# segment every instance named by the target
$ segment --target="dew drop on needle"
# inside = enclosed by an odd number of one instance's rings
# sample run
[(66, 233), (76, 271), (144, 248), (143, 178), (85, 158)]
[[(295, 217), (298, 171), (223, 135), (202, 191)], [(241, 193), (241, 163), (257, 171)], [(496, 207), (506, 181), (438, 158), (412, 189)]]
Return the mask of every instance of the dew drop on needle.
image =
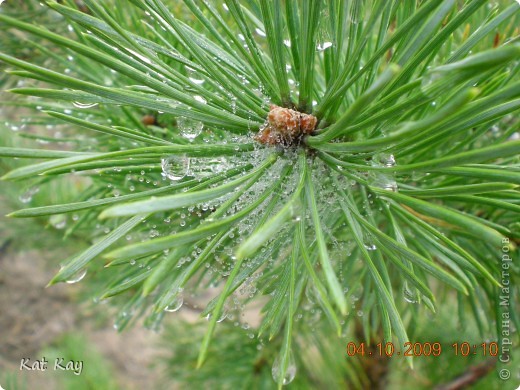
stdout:
[(274, 360), (272, 368), (272, 375), (275, 382), (278, 383), (281, 381), (283, 385), (287, 385), (293, 381), (295, 377), (297, 369), (292, 351), (289, 351), (288, 359), (285, 363), (286, 364), (285, 375), (283, 375), (283, 379), (280, 378), (283, 372), (283, 365), (284, 363), (282, 357), (280, 355)]
[(166, 177), (172, 181), (176, 181), (180, 180), (185, 177), (188, 173), (190, 166), (190, 159), (184, 155), (182, 156), (173, 155), (169, 157), (161, 159), (162, 176)]

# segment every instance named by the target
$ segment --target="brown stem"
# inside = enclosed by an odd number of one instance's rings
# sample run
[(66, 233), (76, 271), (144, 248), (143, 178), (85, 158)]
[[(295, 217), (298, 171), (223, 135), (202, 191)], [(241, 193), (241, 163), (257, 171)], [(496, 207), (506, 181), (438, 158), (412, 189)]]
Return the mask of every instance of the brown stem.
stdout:
[(469, 368), (465, 372), (451, 380), (451, 381), (445, 384), (437, 386), (434, 390), (458, 390), (466, 388), (486, 376), (489, 372), (493, 370), (496, 365), (497, 359), (491, 358), (476, 365), (468, 367)]
[[(368, 381), (365, 385), (366, 390), (382, 390), (386, 388), (387, 384), (387, 376), (389, 371), (390, 359), (384, 354), (381, 356), (374, 342), (372, 342), (370, 346), (365, 343), (365, 352), (364, 356), (360, 358), (360, 361)], [(360, 342), (364, 342), (365, 336), (364, 338), (363, 326), (361, 322), (357, 320), (355, 330), (356, 337)], [(379, 340), (383, 343), (383, 337), (381, 333)]]

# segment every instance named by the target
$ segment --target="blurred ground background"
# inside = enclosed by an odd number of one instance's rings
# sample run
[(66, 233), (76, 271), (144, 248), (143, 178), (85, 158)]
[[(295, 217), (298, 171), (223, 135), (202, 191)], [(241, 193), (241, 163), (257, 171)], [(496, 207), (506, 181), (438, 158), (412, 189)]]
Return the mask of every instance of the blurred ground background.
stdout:
[[(47, 243), (43, 246), (52, 246), (52, 241), (57, 245), (46, 250), (24, 249), (23, 241), (27, 242), (28, 237), (7, 238), (7, 231), (0, 230), (0, 283), (0, 385), (9, 390), (4, 383), (9, 380), (18, 388), (37, 389), (60, 389), (73, 379), (69, 385), (77, 389), (94, 388), (94, 384), (103, 384), (115, 388), (135, 389), (152, 388), (157, 374), (151, 364), (160, 352), (155, 346), (159, 339), (158, 334), (143, 327), (135, 327), (118, 335), (111, 325), (113, 311), (106, 305), (77, 301), (81, 300), (83, 285), (58, 285), (48, 288), (44, 288), (57, 269), (57, 265), (70, 245), (59, 245), (59, 239), (44, 231), (29, 239)], [(20, 360), (25, 357), (40, 359), (45, 355), (52, 365), (51, 355), (74, 358), (85, 361), (84, 370), (78, 382), (71, 373), (54, 372), (50, 367), (46, 372), (32, 371), (19, 371)], [(0, 198), (0, 215), (5, 216), (7, 200)], [(4, 220), (3, 229), (11, 222)]]

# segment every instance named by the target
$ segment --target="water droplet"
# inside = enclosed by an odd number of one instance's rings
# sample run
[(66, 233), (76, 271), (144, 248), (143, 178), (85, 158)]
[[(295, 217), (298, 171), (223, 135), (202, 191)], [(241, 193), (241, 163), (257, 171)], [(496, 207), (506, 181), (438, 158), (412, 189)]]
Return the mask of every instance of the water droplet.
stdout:
[(218, 319), (217, 320), (218, 323), (220, 323), (224, 321), (228, 316), (228, 314), (226, 310), (223, 310), (220, 315)]
[(203, 104), (206, 104), (207, 102), (207, 100), (203, 98), (203, 97), (199, 95), (195, 95), (194, 98), (197, 101)]
[(331, 42), (323, 42), (325, 43), (318, 44), (317, 47), (317, 51), (323, 51), (327, 49), (328, 48), (332, 47), (333, 43)]
[(136, 52), (128, 48), (125, 49), (132, 54), (135, 57), (148, 64), (152, 64), (152, 61), (148, 58), (139, 53)]
[(184, 301), (182, 295), (180, 295), (176, 297), (174, 301), (167, 306), (164, 310), (168, 312), (175, 312), (179, 310), (182, 306)]
[(94, 107), (98, 105), (98, 103), (82, 103), (75, 101), (74, 103), (73, 101), (73, 106), (80, 109), (86, 109)]
[(169, 157), (161, 159), (162, 175), (167, 178), (171, 180), (176, 181), (180, 180), (186, 176), (188, 172), (190, 165), (190, 159), (184, 155), (180, 156), (174, 155)]
[(189, 77), (189, 80), (193, 82), (195, 84), (200, 85), (204, 83), (206, 81), (203, 79), (199, 79), (192, 76), (193, 77)]
[(59, 230), (64, 229), (66, 225), (66, 216), (64, 215), (52, 215), (49, 219), (49, 223), (55, 228)]
[(186, 68), (188, 75), (189, 80), (193, 83), (197, 85), (200, 85), (204, 83), (205, 81), (205, 79), (194, 69), (188, 66), (184, 67)]
[(377, 246), (375, 244), (369, 243), (364, 243), (364, 245), (365, 249), (369, 251), (373, 251), (377, 249)]
[(231, 108), (233, 113), (235, 114), (237, 109), (237, 98), (235, 96), (231, 96)]
[(183, 117), (179, 117), (177, 120), (177, 124), (181, 135), (182, 136), (190, 140), (192, 140), (198, 136), (202, 131), (204, 126), (202, 122), (197, 121), (193, 120)]
[[(398, 186), (394, 176), (394, 172), (373, 171), (369, 173), (368, 180), (371, 185), (390, 191), (397, 192), (398, 190)], [(372, 166), (379, 167), (387, 168), (391, 168), (395, 166), (396, 162), (395, 158), (393, 154), (385, 154), (384, 153), (377, 155), (373, 156), (372, 161)]]
[(32, 199), (35, 194), (39, 192), (39, 187), (35, 187), (37, 186), (29, 188), (26, 192), (24, 192), (21, 196), (20, 194), (19, 200), (23, 203), (29, 203)]
[(498, 137), (500, 134), (500, 127), (496, 125), (493, 125), (489, 130), (492, 134), (493, 136)]
[[(76, 283), (80, 281), (86, 276), (87, 272), (87, 270), (85, 269), (81, 269), (71, 276), (66, 281), (66, 283), (71, 284), (72, 284)], [(60, 270), (64, 268), (62, 267), (61, 267)]]
[(416, 303), (418, 302), (418, 298), (416, 292), (413, 290), (409, 288), (408, 283), (405, 282), (403, 289), (403, 296), (406, 302), (411, 303)]
[(396, 163), (395, 158), (393, 154), (389, 154), (391, 155), (386, 156), (384, 163), (385, 166), (388, 167), (392, 167), (396, 165)]
[(512, 141), (519, 140), (520, 138), (520, 133), (518, 132), (514, 132), (508, 139), (508, 141)]
[(266, 33), (262, 30), (258, 28), (256, 28), (255, 31), (258, 35), (262, 37), (266, 37)]
[(282, 382), (283, 385), (287, 385), (293, 381), (296, 374), (297, 369), (292, 351), (290, 351), (288, 355), (288, 359), (285, 363), (285, 375), (281, 378), (283, 371), (283, 366), (284, 362), (280, 355), (274, 360), (272, 368), (272, 376), (275, 382), (278, 383)]

